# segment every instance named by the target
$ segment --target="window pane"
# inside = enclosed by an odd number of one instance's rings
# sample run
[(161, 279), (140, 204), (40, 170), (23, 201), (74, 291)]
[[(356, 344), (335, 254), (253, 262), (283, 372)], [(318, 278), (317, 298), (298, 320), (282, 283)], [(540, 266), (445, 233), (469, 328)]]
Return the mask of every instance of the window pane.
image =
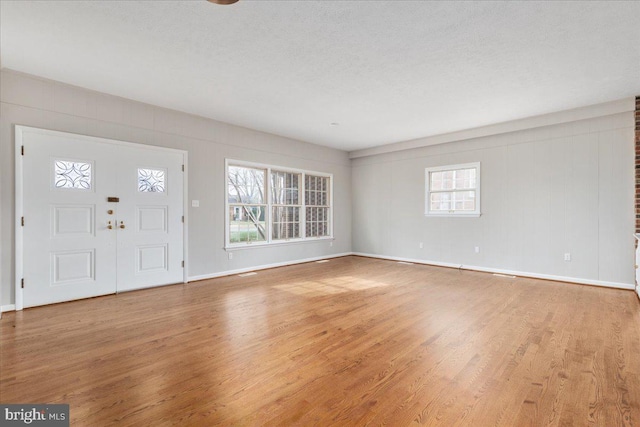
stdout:
[(430, 173), (431, 179), (431, 183), (430, 187), (432, 191), (436, 191), (443, 190), (442, 183), (442, 172), (432, 172)]
[(464, 169), (430, 172), (430, 191), (442, 191), (460, 189), (476, 189), (476, 168), (470, 168)]
[(455, 210), (466, 211), (475, 211), (475, 191), (463, 191), (461, 192), (457, 192), (453, 193), (454, 201), (455, 199), (454, 208)]
[(280, 204), (299, 205), (299, 191), (300, 175), (301, 174), (277, 171), (271, 171), (271, 182), (272, 204)]
[(266, 241), (265, 214), (266, 206), (230, 205), (229, 210), (229, 237), (230, 243), (257, 241)]
[(442, 174), (442, 189), (445, 190), (449, 190), (454, 188), (454, 171), (443, 171)]
[(454, 171), (438, 171), (434, 172), (431, 172), (431, 190), (434, 191), (446, 190), (450, 190), (454, 189)]
[(229, 166), (228, 171), (228, 199), (229, 203), (260, 204), (265, 204), (265, 180), (266, 170), (262, 169), (233, 166)]
[(435, 211), (447, 211), (451, 210), (451, 206), (452, 192), (442, 192), (440, 193), (432, 193), (430, 201), (430, 210)]
[(165, 171), (161, 170), (149, 169), (138, 169), (138, 192), (165, 192)]
[(455, 173), (455, 189), (468, 189), (475, 188), (476, 184), (476, 171), (475, 167), (470, 169), (463, 169), (454, 171)]
[(272, 208), (272, 238), (276, 240), (281, 239), (299, 238), (300, 208), (298, 207), (293, 207), (280, 206)]
[(431, 211), (475, 211), (475, 191), (457, 191), (455, 192), (447, 192), (431, 193), (430, 206)]
[(57, 160), (54, 165), (54, 182), (56, 188), (60, 188), (86, 190), (90, 190), (92, 182), (92, 167), (91, 163), (76, 162)]
[(329, 208), (319, 207), (306, 207), (306, 225), (305, 229), (307, 237), (320, 237), (329, 236)]
[(305, 202), (307, 206), (329, 206), (330, 199), (329, 190), (329, 177), (323, 177), (310, 175), (306, 175), (305, 184)]

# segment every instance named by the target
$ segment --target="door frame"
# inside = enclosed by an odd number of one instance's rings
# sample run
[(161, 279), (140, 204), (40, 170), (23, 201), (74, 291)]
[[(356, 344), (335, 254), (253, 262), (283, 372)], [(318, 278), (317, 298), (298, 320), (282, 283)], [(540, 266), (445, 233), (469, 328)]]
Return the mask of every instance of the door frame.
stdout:
[(22, 282), (24, 271), (24, 240), (22, 223), (21, 219), (24, 215), (23, 201), (24, 197), (23, 181), (24, 175), (24, 170), (22, 150), (23, 142), (23, 133), (28, 132), (59, 136), (70, 136), (74, 138), (81, 138), (89, 142), (97, 142), (139, 148), (147, 150), (160, 151), (178, 153), (182, 155), (184, 168), (183, 183), (183, 212), (184, 216), (183, 229), (183, 257), (184, 261), (183, 276), (183, 283), (188, 283), (188, 167), (188, 151), (184, 150), (130, 142), (106, 138), (89, 136), (76, 133), (58, 131), (14, 124), (15, 144), (15, 223), (14, 227), (15, 239), (14, 255), (15, 259), (15, 308), (17, 312), (24, 309)]

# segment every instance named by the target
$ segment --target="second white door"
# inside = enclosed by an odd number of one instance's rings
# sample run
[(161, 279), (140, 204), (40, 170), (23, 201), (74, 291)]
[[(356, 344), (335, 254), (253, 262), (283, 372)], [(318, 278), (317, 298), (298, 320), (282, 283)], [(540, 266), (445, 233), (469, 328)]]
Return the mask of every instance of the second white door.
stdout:
[(182, 154), (163, 151), (155, 151), (140, 147), (128, 148), (125, 156), (120, 157), (118, 169), (118, 195), (121, 201), (117, 203), (117, 276), (118, 290), (129, 290), (183, 281), (183, 174), (182, 170), (183, 158)]

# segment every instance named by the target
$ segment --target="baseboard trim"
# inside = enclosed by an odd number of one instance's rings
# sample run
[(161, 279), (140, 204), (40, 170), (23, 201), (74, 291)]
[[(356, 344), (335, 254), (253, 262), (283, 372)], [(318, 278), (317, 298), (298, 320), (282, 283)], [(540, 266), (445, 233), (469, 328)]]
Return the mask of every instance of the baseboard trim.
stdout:
[(421, 264), (458, 269), (462, 267), (461, 264), (442, 262), (400, 257), (381, 255), (357, 252), (353, 252), (352, 255), (373, 258), (402, 262), (407, 262), (417, 264)]
[[(409, 262), (417, 264), (421, 264), (461, 269), (466, 270), (509, 275), (520, 277), (532, 278), (562, 282), (574, 284), (587, 285), (612, 288), (618, 289), (631, 290), (635, 290), (635, 285), (623, 283), (577, 278), (572, 277), (551, 275), (510, 270), (450, 263), (391, 256), (354, 252), (353, 255), (367, 257), (397, 261)], [(640, 296), (640, 290), (638, 292)]]
[(188, 282), (192, 282), (239, 274), (273, 268), (293, 265), (329, 259), (352, 255), (351, 251), (343, 253), (329, 255), (282, 262), (249, 267), (240, 269), (230, 270), (209, 274), (188, 277)]
[[(358, 252), (346, 252), (336, 254), (262, 265), (233, 270), (229, 270), (216, 273), (188, 277), (188, 282), (192, 282), (216, 278), (267, 269), (336, 258), (352, 255), (394, 261), (408, 262), (412, 263), (482, 272), (504, 274), (513, 276), (549, 280), (584, 285), (588, 285), (635, 291), (640, 299), (640, 287), (636, 288), (633, 284), (620, 283), (551, 275), (542, 274), (467, 265), (410, 258), (389, 256)], [(0, 313), (15, 311), (15, 304), (0, 305)]]
[(15, 304), (9, 304), (1, 306), (0, 307), (0, 313), (2, 313), (16, 310)]

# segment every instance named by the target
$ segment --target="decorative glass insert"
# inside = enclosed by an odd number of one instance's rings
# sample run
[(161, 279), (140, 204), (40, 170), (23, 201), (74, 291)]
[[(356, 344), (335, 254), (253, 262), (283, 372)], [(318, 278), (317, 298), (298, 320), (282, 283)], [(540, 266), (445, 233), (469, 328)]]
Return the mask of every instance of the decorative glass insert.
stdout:
[(165, 191), (165, 171), (161, 170), (150, 169), (146, 169), (138, 168), (138, 192), (150, 192), (161, 193)]
[(58, 188), (71, 189), (90, 190), (92, 183), (92, 164), (90, 163), (56, 160), (54, 165), (55, 177), (55, 187)]

